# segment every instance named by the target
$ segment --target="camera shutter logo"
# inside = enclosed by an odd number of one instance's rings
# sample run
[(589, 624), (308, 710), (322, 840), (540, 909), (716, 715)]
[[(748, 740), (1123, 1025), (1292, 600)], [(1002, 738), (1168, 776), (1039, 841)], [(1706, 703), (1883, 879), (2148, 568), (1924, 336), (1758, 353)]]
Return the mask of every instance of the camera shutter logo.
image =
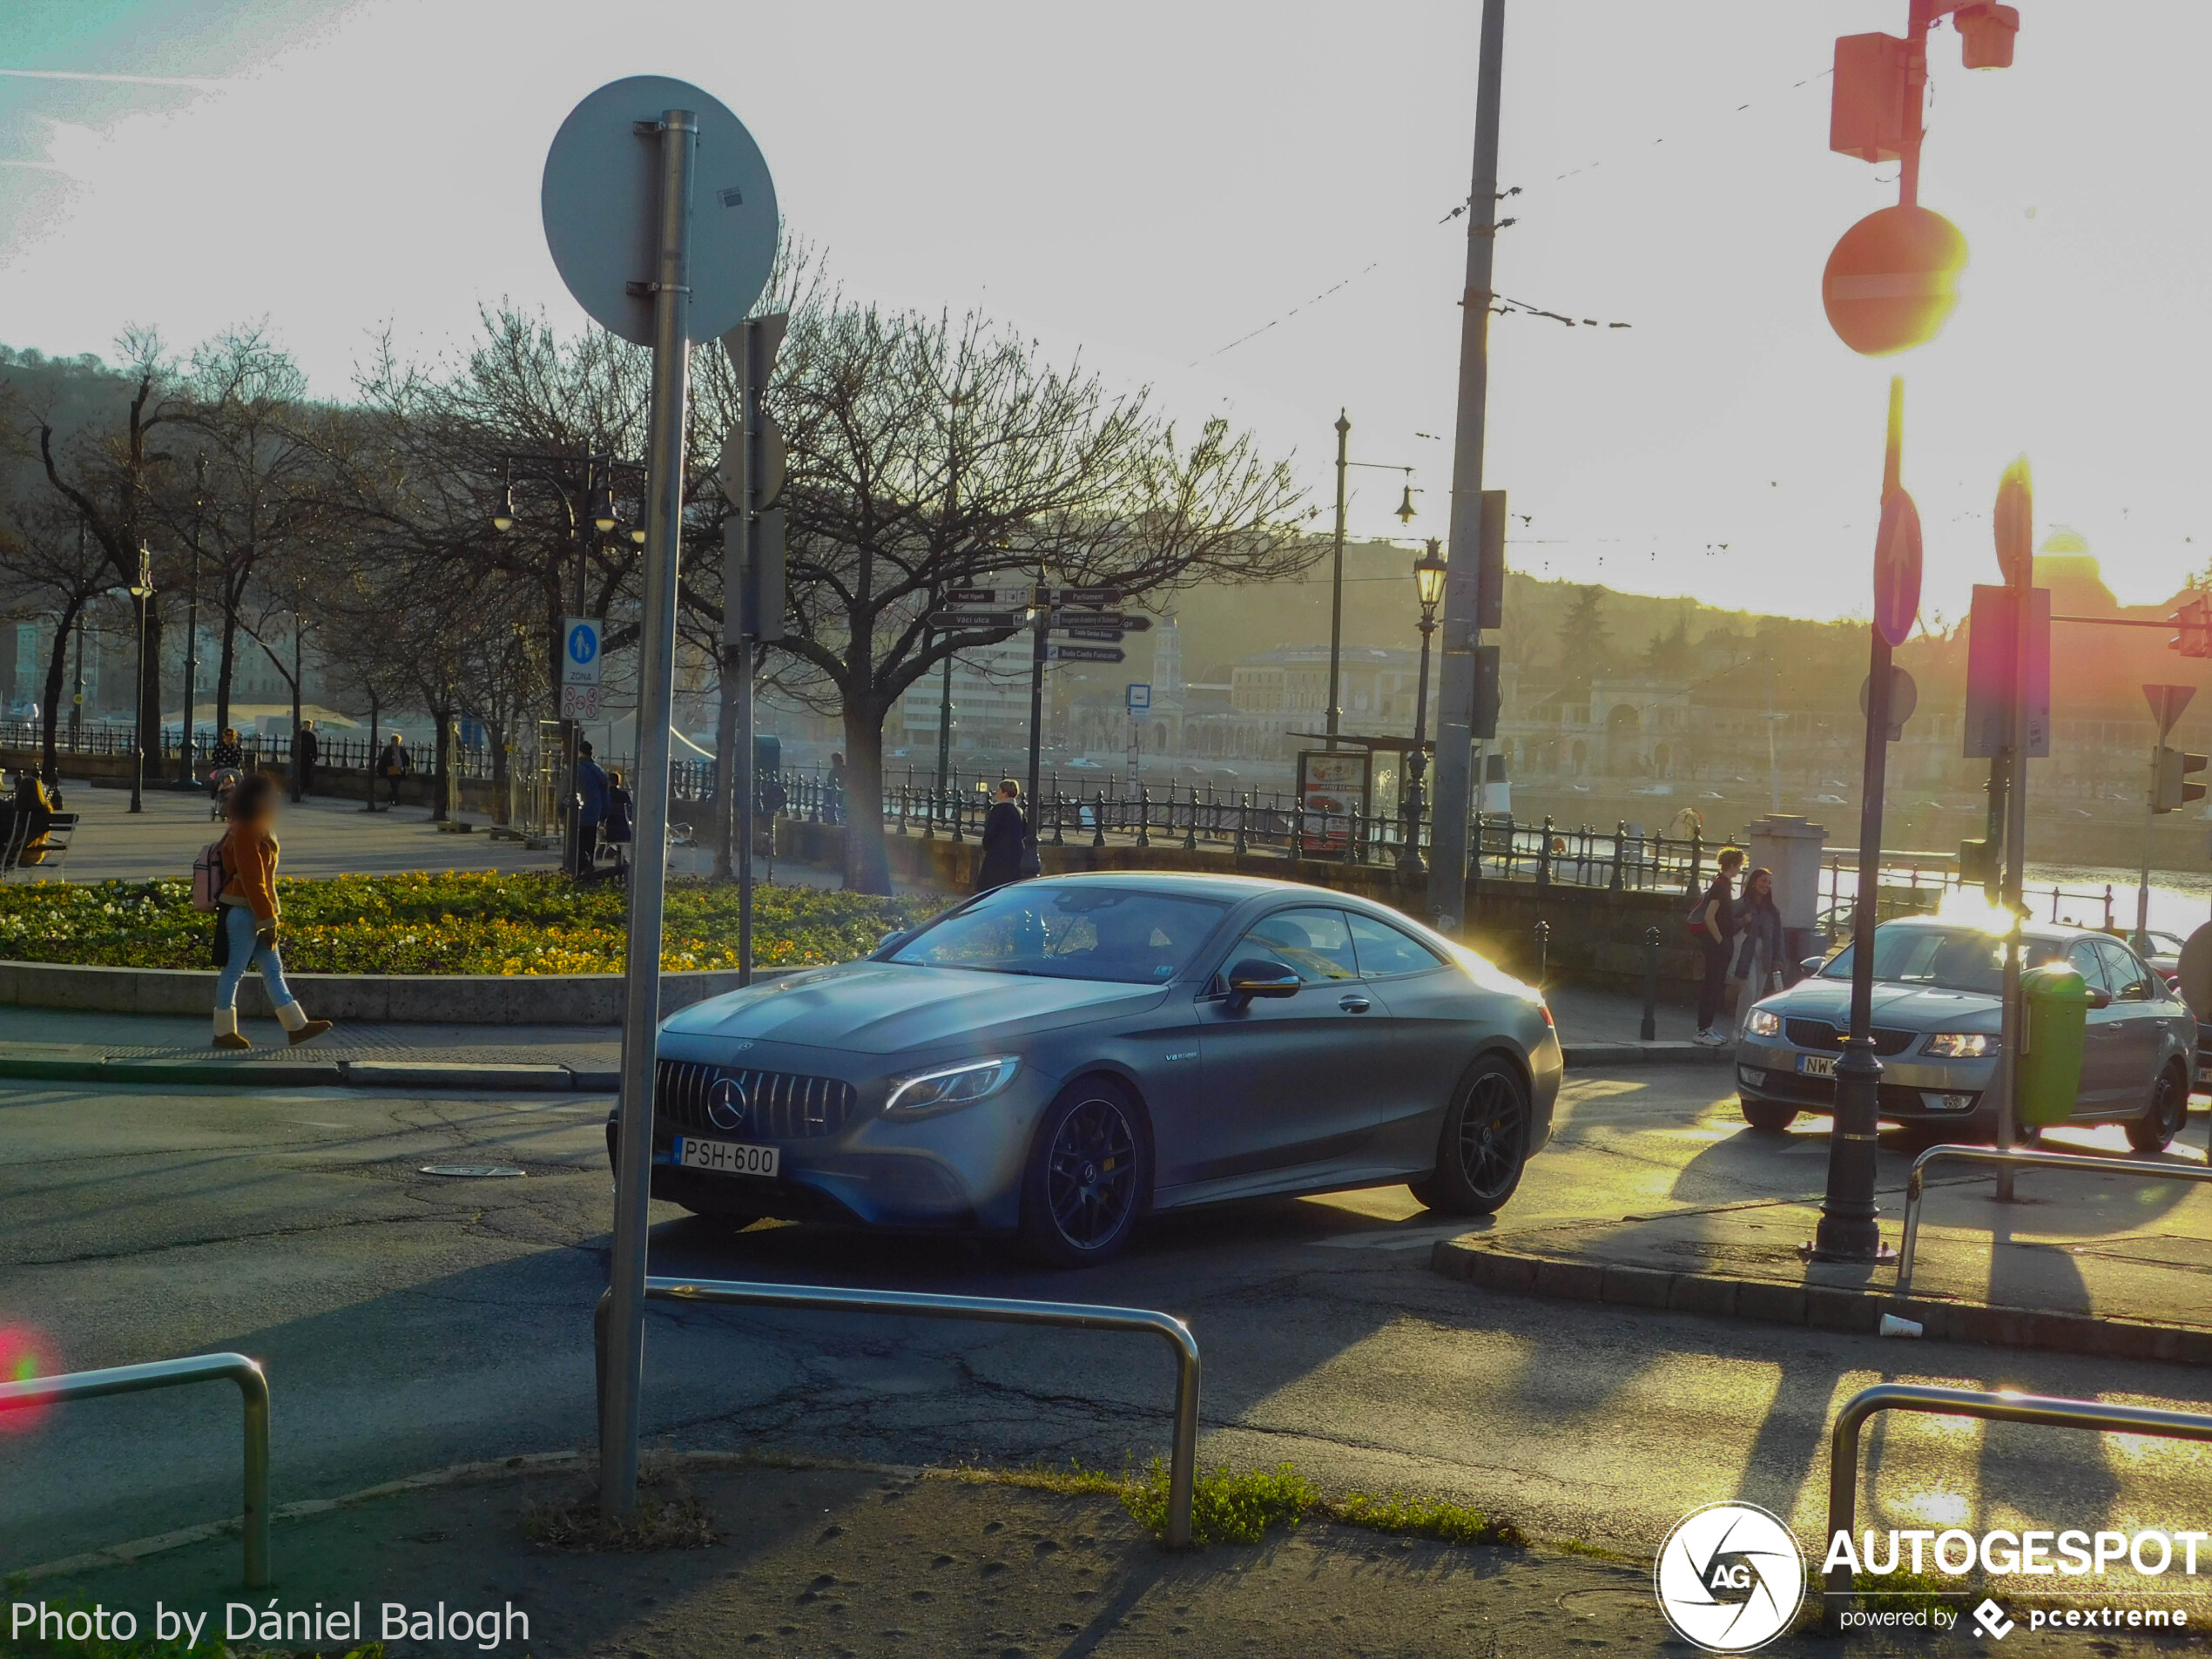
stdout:
[(736, 1078), (724, 1077), (714, 1083), (709, 1090), (706, 1104), (707, 1116), (714, 1127), (727, 1132), (739, 1132), (746, 1127), (751, 1105), (742, 1084)]
[(1744, 1653), (1761, 1647), (1787, 1629), (1796, 1618), (1805, 1596), (1807, 1576), (1804, 1555), (1793, 1532), (1779, 1518), (1756, 1505), (1720, 1501), (1693, 1511), (1676, 1524), (1662, 1545), (1655, 1566), (1655, 1592), (1667, 1621), (1682, 1638), (1710, 1653)]

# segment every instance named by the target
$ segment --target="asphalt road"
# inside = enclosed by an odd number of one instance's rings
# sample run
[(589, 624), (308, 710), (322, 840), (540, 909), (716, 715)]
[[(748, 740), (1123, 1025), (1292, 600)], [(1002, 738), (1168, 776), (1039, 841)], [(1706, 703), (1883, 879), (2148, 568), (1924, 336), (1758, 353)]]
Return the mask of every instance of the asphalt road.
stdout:
[[(598, 1100), (564, 1096), (424, 1100), (341, 1092), (109, 1094), (18, 1084), (0, 1101), (0, 1325), (39, 1333), (55, 1366), (80, 1368), (234, 1347), (267, 1360), (274, 1392), (276, 1500), (324, 1496), (456, 1461), (588, 1444), (592, 1435), (589, 1315), (606, 1269), (608, 1197)], [(2202, 1406), (2208, 1386), (2185, 1369), (1862, 1338), (1489, 1294), (1429, 1272), (1427, 1246), (1452, 1231), (1387, 1189), (1325, 1200), (1260, 1202), (1154, 1224), (1123, 1262), (1085, 1277), (1033, 1272), (985, 1245), (766, 1225), (738, 1237), (657, 1208), (655, 1271), (1085, 1299), (1163, 1307), (1189, 1318), (1205, 1352), (1205, 1460), (1265, 1465), (1286, 1459), (1332, 1486), (1420, 1489), (1485, 1504), (1543, 1535), (1647, 1547), (1693, 1504), (1741, 1494), (1817, 1531), (1833, 1405), (1871, 1380), (1901, 1378)], [(1171, 1375), (1158, 1345), (1136, 1338), (656, 1305), (650, 1313), (646, 1414), (654, 1438), (685, 1447), (772, 1446), (899, 1461), (1147, 1459), (1164, 1447)], [(237, 1402), (207, 1387), (78, 1405), (0, 1428), (0, 1570), (236, 1511)], [(1817, 1192), (1825, 1131), (1800, 1132), (1784, 1148), (1744, 1133), (1714, 1070), (1683, 1067), (1570, 1084), (1559, 1141), (1534, 1163), (1501, 1227)], [(1904, 1419), (1869, 1435), (1876, 1493), (1862, 1523), (2188, 1527), (2212, 1510), (2212, 1467), (2187, 1447)], [(521, 1179), (442, 1180), (420, 1166), (497, 1160), (528, 1170)], [(1884, 1150), (1884, 1184), (1902, 1184), (1903, 1156)]]

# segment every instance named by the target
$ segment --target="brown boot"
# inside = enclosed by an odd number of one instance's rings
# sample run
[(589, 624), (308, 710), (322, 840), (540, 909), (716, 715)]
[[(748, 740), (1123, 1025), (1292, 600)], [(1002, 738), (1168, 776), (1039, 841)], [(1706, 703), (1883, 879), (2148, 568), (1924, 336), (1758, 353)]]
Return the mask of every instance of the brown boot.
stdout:
[(314, 1040), (332, 1029), (334, 1022), (325, 1019), (309, 1019), (298, 1028), (287, 1030), (287, 1040), (290, 1044), (296, 1045)]
[(215, 1010), (213, 1016), (213, 1047), (219, 1049), (235, 1050), (250, 1049), (251, 1043), (238, 1031), (235, 1008), (227, 1010)]

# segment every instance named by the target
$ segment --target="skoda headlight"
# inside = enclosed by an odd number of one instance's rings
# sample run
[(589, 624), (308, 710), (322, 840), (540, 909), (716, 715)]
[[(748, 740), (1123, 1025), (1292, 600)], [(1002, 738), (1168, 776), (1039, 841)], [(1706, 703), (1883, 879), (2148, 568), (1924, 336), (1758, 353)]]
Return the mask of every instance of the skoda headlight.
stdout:
[(1019, 1056), (1003, 1055), (965, 1062), (894, 1077), (885, 1110), (889, 1116), (916, 1116), (952, 1109), (980, 1101), (1002, 1089), (1017, 1073)]
[(1782, 1021), (1777, 1014), (1766, 1009), (1755, 1008), (1748, 1018), (1748, 1030), (1751, 1035), (1763, 1037), (1771, 1037), (1778, 1035), (1781, 1029)]
[(1932, 1056), (1951, 1058), (1984, 1058), (1999, 1051), (2000, 1041), (1999, 1036), (1984, 1033), (1950, 1032), (1935, 1034), (1928, 1037), (1923, 1047), (1923, 1053)]

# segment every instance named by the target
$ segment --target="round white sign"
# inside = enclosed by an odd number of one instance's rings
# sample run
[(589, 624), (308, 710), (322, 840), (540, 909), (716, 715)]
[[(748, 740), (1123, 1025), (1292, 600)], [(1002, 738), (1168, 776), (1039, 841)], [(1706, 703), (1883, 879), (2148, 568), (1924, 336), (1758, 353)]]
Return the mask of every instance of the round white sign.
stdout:
[(718, 338), (745, 318), (768, 280), (779, 239), (778, 206), (767, 165), (752, 135), (726, 105), (696, 86), (669, 78), (640, 75), (610, 83), (586, 97), (563, 123), (548, 153), (540, 202), (549, 248), (567, 288), (590, 316), (620, 337), (642, 345), (652, 342), (653, 301), (650, 291), (633, 294), (630, 284), (650, 284), (656, 276), (661, 139), (657, 132), (638, 132), (637, 123), (658, 124), (670, 110), (690, 110), (698, 126), (691, 226), (689, 336), (694, 343)]
[(1804, 1558), (1794, 1534), (1779, 1518), (1756, 1505), (1720, 1501), (1693, 1511), (1676, 1524), (1661, 1547), (1655, 1566), (1655, 1589), (1664, 1616), (1678, 1635), (1710, 1653), (1743, 1653), (1763, 1646), (1790, 1628), (1804, 1602), (1807, 1576)]

